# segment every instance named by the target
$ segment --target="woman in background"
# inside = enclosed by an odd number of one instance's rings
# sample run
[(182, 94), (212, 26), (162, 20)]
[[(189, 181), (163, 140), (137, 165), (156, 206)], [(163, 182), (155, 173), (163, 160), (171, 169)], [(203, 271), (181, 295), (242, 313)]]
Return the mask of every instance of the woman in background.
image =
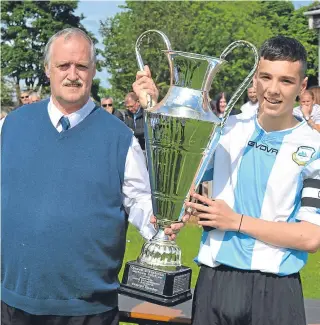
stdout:
[(305, 90), (299, 97), (300, 106), (294, 108), (293, 113), (295, 116), (303, 120), (305, 120), (310, 127), (320, 132), (320, 106), (317, 104), (315, 104), (315, 97), (313, 91), (309, 90)]
[(224, 116), (225, 110), (227, 106), (229, 99), (226, 93), (224, 92), (220, 92), (222, 93), (219, 93), (216, 99), (216, 113), (218, 117), (222, 118)]
[(316, 104), (320, 105), (320, 86), (312, 86), (314, 87), (310, 87), (309, 90), (312, 91), (312, 92), (314, 96), (314, 104)]

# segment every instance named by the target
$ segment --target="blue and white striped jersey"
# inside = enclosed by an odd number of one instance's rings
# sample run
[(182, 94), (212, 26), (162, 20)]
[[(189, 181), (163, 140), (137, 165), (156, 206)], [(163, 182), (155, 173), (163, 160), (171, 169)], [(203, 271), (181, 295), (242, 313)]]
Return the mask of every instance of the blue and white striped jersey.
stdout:
[[(265, 220), (279, 222), (298, 222), (304, 220), (320, 226), (320, 134), (312, 129), (304, 122), (291, 129), (272, 132), (265, 132), (258, 123), (256, 114), (243, 114), (231, 116), (224, 130), (211, 165), (207, 170), (203, 180), (213, 180), (213, 197), (224, 201), (238, 213), (247, 215)], [(307, 253), (300, 251), (272, 246), (247, 235), (231, 231), (212, 230), (203, 232), (199, 253), (196, 259), (198, 263), (213, 267), (222, 264), (240, 269), (255, 270), (283, 275), (291, 274), (299, 271), (307, 261)]]

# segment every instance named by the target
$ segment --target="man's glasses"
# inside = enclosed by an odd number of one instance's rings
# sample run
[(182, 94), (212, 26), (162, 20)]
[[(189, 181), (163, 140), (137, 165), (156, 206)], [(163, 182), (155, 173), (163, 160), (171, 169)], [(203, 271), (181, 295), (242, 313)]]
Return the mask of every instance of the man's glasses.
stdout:
[(25, 99), (29, 98), (29, 96), (21, 96), (20, 99)]
[(114, 104), (102, 104), (102, 108), (103, 106), (104, 108), (109, 106), (110, 107), (114, 106), (112, 105)]

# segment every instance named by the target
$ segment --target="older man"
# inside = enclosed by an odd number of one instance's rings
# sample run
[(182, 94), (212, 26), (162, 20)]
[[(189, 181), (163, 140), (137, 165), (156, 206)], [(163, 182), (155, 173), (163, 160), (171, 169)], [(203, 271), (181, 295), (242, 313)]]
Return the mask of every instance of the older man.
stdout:
[(125, 124), (134, 131), (134, 134), (137, 138), (142, 149), (145, 150), (144, 126), (143, 115), (143, 110), (140, 104), (138, 96), (133, 92), (131, 92), (126, 95), (125, 100), (124, 102), (127, 109), (124, 120)]
[(248, 101), (243, 105), (242, 105), (240, 109), (242, 113), (244, 113), (255, 114), (259, 106), (259, 104), (255, 87), (252, 84), (249, 88), (248, 86), (247, 93)]
[(20, 103), (23, 105), (29, 104), (29, 91), (23, 91), (22, 93), (21, 91), (20, 98)]
[(101, 107), (103, 107), (108, 113), (113, 114), (114, 109), (113, 102), (113, 98), (109, 97), (106, 97), (101, 99)]
[[(137, 141), (130, 130), (116, 118), (95, 105), (89, 97), (92, 81), (95, 74), (95, 51), (93, 42), (82, 30), (72, 28), (60, 31), (51, 38), (45, 48), (45, 70), (51, 84), (51, 98), (14, 111), (5, 118), (2, 127), (2, 319), (2, 324), (118, 324), (117, 290), (119, 285), (118, 276), (124, 254), (126, 227), (125, 209), (129, 214), (129, 221), (137, 227), (145, 238), (150, 238), (156, 233), (150, 221), (152, 214), (149, 182), (143, 154)], [(174, 239), (174, 230), (181, 228), (180, 223), (165, 230)], [(152, 83), (147, 92), (155, 95), (156, 89)]]
[(117, 117), (122, 121), (124, 121), (124, 117), (122, 113), (119, 110), (115, 109), (113, 102), (113, 98), (108, 96), (109, 97), (102, 98), (101, 101), (101, 107), (103, 107), (108, 113), (112, 114)]
[(41, 100), (40, 95), (36, 92), (31, 92), (29, 96), (29, 102), (30, 104), (33, 103), (37, 102)]

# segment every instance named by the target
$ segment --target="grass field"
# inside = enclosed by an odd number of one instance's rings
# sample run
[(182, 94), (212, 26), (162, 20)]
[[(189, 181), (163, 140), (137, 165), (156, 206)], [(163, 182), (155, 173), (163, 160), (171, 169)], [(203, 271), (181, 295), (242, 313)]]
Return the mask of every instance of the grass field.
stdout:
[[(183, 264), (192, 268), (192, 281), (191, 286), (194, 287), (196, 283), (197, 275), (198, 277), (199, 268), (193, 260), (197, 254), (201, 236), (201, 228), (195, 225), (188, 225), (178, 234), (177, 242), (182, 251), (182, 260)], [(320, 299), (320, 250), (318, 253), (309, 255), (308, 262), (301, 272), (301, 274), (305, 298), (311, 298)], [(128, 230), (127, 239), (127, 245), (123, 266), (126, 261), (135, 260), (138, 256), (141, 250), (142, 245), (144, 241), (136, 229), (130, 225)], [(122, 279), (123, 267), (120, 273), (120, 280)]]

